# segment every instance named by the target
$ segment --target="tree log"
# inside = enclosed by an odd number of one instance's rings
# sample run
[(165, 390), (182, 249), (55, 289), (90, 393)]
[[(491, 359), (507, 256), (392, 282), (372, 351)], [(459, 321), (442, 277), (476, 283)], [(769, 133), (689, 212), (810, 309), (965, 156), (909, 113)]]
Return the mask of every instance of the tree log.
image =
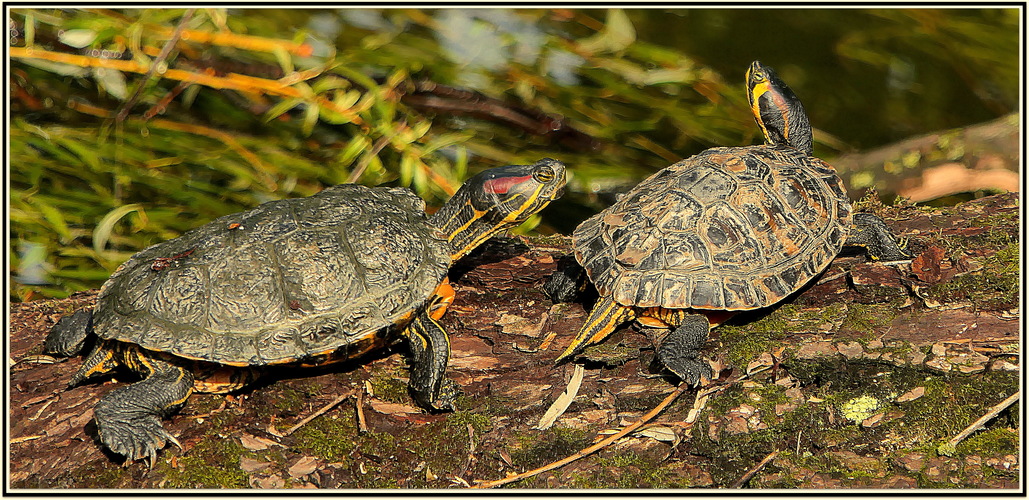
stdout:
[(1020, 170), (1022, 165), (1020, 115), (1016, 113), (992, 121), (963, 128), (937, 132), (891, 144), (872, 151), (842, 155), (831, 162), (840, 172), (853, 197), (857, 197), (868, 188), (874, 187), (880, 195), (891, 197), (898, 195), (914, 202), (923, 202), (961, 193), (995, 192), (1000, 191), (1016, 192), (1021, 188)]
[[(122, 465), (99, 447), (91, 417), (95, 400), (124, 379), (65, 387), (82, 358), (63, 361), (42, 356), (42, 340), (60, 316), (93, 304), (95, 290), (65, 299), (11, 304), (9, 392), (11, 488), (313, 487), (326, 488), (408, 487), (455, 488), (531, 469), (583, 449), (607, 429), (618, 429), (643, 415), (673, 389), (674, 380), (652, 363), (654, 332), (628, 326), (577, 359), (587, 367), (577, 396), (551, 429), (533, 429), (547, 408), (565, 390), (573, 364), (553, 365), (588, 313), (581, 303), (551, 304), (541, 287), (570, 246), (568, 237), (537, 239), (494, 239), (451, 271), (458, 299), (441, 321), (453, 340), (449, 374), (464, 390), (455, 413), (428, 414), (414, 407), (405, 390), (406, 369), (401, 345), (332, 370), (272, 374), (266, 384), (233, 395), (193, 395), (184, 409), (164, 422), (184, 449), (164, 448), (151, 471), (142, 462)], [(713, 332), (705, 353), (735, 384), (714, 398), (694, 425), (683, 425), (692, 403), (684, 396), (650, 424), (592, 456), (510, 487), (727, 487), (741, 480), (751, 487), (909, 487), (934, 484), (984, 488), (1017, 488), (1019, 463), (1006, 445), (1009, 432), (1017, 439), (1018, 418), (1003, 413), (970, 441), (980, 447), (951, 458), (925, 454), (926, 447), (950, 438), (1019, 387), (1019, 211), (1017, 194), (981, 198), (952, 208), (877, 207), (896, 234), (908, 239), (916, 257), (911, 263), (877, 263), (858, 253), (844, 253), (810, 286), (772, 309), (741, 314)], [(329, 404), (348, 392), (356, 395), (335, 407)]]

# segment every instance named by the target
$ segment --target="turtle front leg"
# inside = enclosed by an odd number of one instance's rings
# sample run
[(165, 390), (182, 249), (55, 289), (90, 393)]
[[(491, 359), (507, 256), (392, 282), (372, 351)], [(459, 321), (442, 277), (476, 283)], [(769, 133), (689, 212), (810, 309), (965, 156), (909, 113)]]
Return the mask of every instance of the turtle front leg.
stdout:
[(409, 344), (411, 368), (409, 386), (409, 390), (417, 403), (426, 408), (433, 411), (453, 409), (453, 403), (459, 392), (456, 383), (445, 377), (450, 355), (450, 344), (448, 336), (435, 317), (423, 312), (417, 315), (404, 332)]
[(851, 246), (859, 246), (865, 248), (871, 258), (876, 260), (891, 261), (907, 260), (912, 257), (900, 244), (883, 221), (878, 216), (868, 213), (859, 212), (853, 214), (854, 231), (844, 244)]
[(708, 339), (710, 324), (708, 318), (701, 314), (686, 314), (679, 326), (670, 332), (660, 345), (657, 352), (657, 358), (666, 368), (688, 384), (695, 385), (705, 378), (710, 379), (712, 374), (710, 366), (700, 357), (700, 350)]
[(128, 363), (146, 376), (143, 380), (114, 390), (102, 397), (95, 407), (94, 414), (101, 442), (112, 451), (125, 456), (129, 460), (148, 458), (152, 468), (156, 460), (157, 451), (170, 442), (182, 449), (177, 440), (163, 428), (160, 420), (177, 412), (193, 392), (193, 374), (184, 368), (168, 362), (150, 357), (140, 351), (127, 354), (136, 357), (136, 363)]
[(588, 276), (584, 268), (578, 263), (573, 255), (566, 255), (558, 260), (555, 272), (549, 277), (543, 287), (544, 292), (554, 304), (574, 301), (587, 290), (589, 285)]

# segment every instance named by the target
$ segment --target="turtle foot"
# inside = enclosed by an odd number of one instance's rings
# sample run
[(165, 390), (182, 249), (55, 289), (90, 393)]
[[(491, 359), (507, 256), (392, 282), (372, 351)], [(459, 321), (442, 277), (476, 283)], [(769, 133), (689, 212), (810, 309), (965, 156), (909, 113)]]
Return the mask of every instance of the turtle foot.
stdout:
[(126, 457), (127, 461), (146, 459), (151, 469), (156, 461), (158, 451), (166, 446), (169, 442), (182, 449), (177, 439), (164, 429), (158, 415), (141, 408), (107, 399), (103, 399), (97, 405), (94, 413), (101, 442), (112, 451)]
[(143, 380), (111, 391), (98, 402), (93, 412), (101, 442), (112, 451), (125, 456), (128, 461), (147, 459), (151, 468), (156, 460), (157, 452), (170, 442), (182, 449), (177, 440), (162, 427), (161, 418), (169, 416), (180, 409), (192, 392), (193, 382), (192, 374), (181, 367), (152, 358), (141, 358), (142, 362), (147, 362), (153, 371)]
[(442, 381), (437, 398), (428, 405), (433, 412), (437, 412), (452, 411), (456, 409), (454, 404), (457, 398), (461, 393), (460, 386), (451, 379), (447, 378)]
[(707, 317), (697, 314), (687, 315), (682, 324), (668, 335), (661, 344), (657, 352), (657, 358), (666, 368), (685, 382), (691, 385), (696, 385), (703, 379), (711, 379), (712, 371), (709, 364), (700, 357), (700, 351), (708, 337), (710, 325)]

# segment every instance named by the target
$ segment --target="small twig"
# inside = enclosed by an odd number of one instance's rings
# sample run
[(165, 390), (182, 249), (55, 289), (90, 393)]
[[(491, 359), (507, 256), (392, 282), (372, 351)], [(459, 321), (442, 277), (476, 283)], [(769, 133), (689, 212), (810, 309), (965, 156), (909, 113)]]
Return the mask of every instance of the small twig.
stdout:
[(16, 444), (37, 439), (44, 437), (44, 435), (29, 435), (11, 439), (8, 444)]
[[(356, 105), (350, 108), (342, 108), (332, 101), (323, 96), (306, 96), (295, 88), (281, 85), (278, 81), (252, 77), (232, 73), (223, 77), (178, 69), (169, 69), (160, 76), (167, 79), (194, 83), (216, 89), (236, 90), (242, 92), (249, 92), (301, 99), (332, 110), (344, 116), (356, 125), (364, 125), (364, 120), (356, 114), (372, 106), (370, 101), (360, 106)], [(9, 47), (9, 57), (19, 59), (38, 59), (84, 67), (109, 68), (124, 72), (144, 74), (150, 69), (132, 60), (111, 59), (56, 52), (36, 48), (18, 47)], [(429, 171), (430, 176), (439, 174)]]
[(740, 488), (745, 484), (760, 470), (778, 455), (780, 453), (777, 449), (768, 455), (760, 462), (756, 466), (749, 470), (730, 487), (736, 489)]
[(356, 410), (358, 422), (358, 433), (366, 433), (369, 431), (364, 412), (364, 398), (365, 390), (362, 388), (357, 390), (356, 405)]
[(949, 454), (944, 451), (954, 450), (957, 445), (978, 429), (982, 428), (985, 424), (1020, 399), (1020, 390), (1016, 392), (1001, 402), (989, 409), (985, 414), (948, 441), (948, 442), (940, 446), (941, 454)]
[(382, 136), (374, 143), (372, 148), (362, 159), (358, 165), (347, 178), (346, 183), (353, 183), (357, 181), (369, 164), (372, 158), (382, 150), (389, 141), (391, 136)]
[(689, 384), (681, 383), (662, 402), (636, 422), (627, 426), (620, 431), (597, 443), (570, 456), (524, 473), (512, 475), (498, 480), (480, 483), (470, 487), (472, 488), (492, 488), (531, 477), (550, 470), (556, 469), (589, 455), (603, 448), (634, 431), (655, 417), (666, 408), (680, 395), (687, 390)]
[(320, 416), (351, 396), (353, 394), (345, 394), (338, 397), (333, 401), (313, 413), (282, 433), (284, 437), (289, 435), (318, 416)]
[(56, 401), (55, 399), (49, 399), (36, 413), (34, 416), (29, 418), (30, 421), (34, 421), (38, 419), (41, 415), (50, 405)]
[(122, 106), (116, 116), (116, 122), (119, 123), (123, 122), (132, 108), (141, 96), (147, 84), (151, 79), (159, 66), (167, 59), (175, 45), (177, 44), (187, 23), (192, 16), (196, 9), (192, 8), (186, 10), (171, 37), (165, 44), (158, 56), (151, 62), (149, 70), (145, 74), (143, 78), (139, 83), (134, 93)]
[[(173, 130), (211, 138), (220, 141), (252, 164), (260, 175), (263, 185), (270, 190), (277, 189), (277, 185), (268, 171), (272, 169), (266, 164), (254, 153), (246, 148), (228, 133), (208, 127), (197, 125), (177, 122), (165, 119), (155, 119), (147, 123), (153, 127), (169, 130)], [(109, 111), (75, 100), (70, 100), (68, 104), (69, 109), (98, 117), (105, 118), (111, 116)]]

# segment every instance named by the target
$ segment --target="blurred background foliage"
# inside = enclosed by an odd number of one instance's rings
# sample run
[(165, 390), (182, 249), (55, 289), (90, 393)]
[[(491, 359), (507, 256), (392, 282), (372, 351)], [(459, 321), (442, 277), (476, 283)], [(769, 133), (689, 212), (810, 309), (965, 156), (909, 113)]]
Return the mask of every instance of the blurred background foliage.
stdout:
[(17, 300), (61, 296), (96, 287), (129, 255), (226, 214), (246, 210), (268, 200), (312, 195), (328, 185), (346, 182), (410, 186), (435, 208), (470, 174), (492, 166), (556, 157), (571, 167), (568, 194), (516, 232), (564, 233), (650, 173), (711, 146), (754, 144), (762, 140), (746, 105), (742, 76), (755, 58), (775, 67), (803, 100), (816, 128), (816, 154), (829, 160), (842, 152), (864, 150), (917, 134), (981, 122), (1016, 111), (1019, 103), (1019, 8), (880, 9), (435, 9), (231, 9), (10, 9), (9, 152), (11, 298)]

